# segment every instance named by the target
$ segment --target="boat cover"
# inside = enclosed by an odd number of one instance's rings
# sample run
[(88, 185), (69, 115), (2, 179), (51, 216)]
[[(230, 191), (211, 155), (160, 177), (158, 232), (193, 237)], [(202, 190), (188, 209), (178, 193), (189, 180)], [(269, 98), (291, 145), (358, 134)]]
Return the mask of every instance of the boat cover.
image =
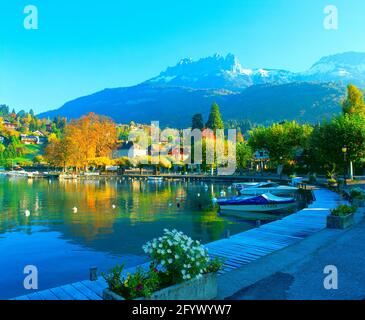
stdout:
[(280, 204), (291, 203), (295, 202), (295, 198), (287, 198), (277, 197), (271, 194), (262, 194), (262, 195), (250, 197), (241, 197), (237, 196), (230, 198), (224, 198), (218, 199), (217, 203), (220, 205), (255, 205), (276, 204)]

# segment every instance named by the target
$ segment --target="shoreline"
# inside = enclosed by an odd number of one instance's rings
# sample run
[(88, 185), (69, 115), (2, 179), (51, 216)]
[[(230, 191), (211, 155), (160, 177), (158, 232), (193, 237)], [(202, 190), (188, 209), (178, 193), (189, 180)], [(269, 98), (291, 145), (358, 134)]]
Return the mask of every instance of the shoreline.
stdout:
[(105, 174), (68, 174), (49, 172), (40, 172), (32, 171), (25, 172), (20, 170), (18, 174), (13, 171), (2, 171), (0, 174), (4, 176), (34, 179), (47, 179), (74, 180), (98, 180), (129, 179), (146, 180), (150, 178), (158, 178), (166, 181), (173, 179), (177, 180), (200, 181), (208, 181), (213, 182), (218, 181), (229, 182), (248, 181), (257, 182), (272, 181), (286, 183), (290, 182), (292, 180), (286, 176), (280, 177), (274, 174), (238, 175), (222, 175), (200, 174), (189, 174), (167, 173), (157, 174), (143, 173)]

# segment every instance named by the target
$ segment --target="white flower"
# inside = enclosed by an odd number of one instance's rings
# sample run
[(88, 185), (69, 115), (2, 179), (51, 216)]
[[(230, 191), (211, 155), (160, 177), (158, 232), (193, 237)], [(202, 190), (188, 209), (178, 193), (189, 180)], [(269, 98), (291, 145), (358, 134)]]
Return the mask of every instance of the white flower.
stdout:
[(170, 264), (174, 261), (172, 259), (168, 259), (168, 263)]
[(175, 259), (179, 259), (179, 255), (176, 254), (175, 257)]
[(172, 250), (171, 249), (167, 249), (167, 253), (172, 253)]
[(164, 246), (161, 244), (159, 244), (159, 247), (162, 248)]
[(161, 265), (165, 265), (166, 262), (163, 260), (161, 261)]

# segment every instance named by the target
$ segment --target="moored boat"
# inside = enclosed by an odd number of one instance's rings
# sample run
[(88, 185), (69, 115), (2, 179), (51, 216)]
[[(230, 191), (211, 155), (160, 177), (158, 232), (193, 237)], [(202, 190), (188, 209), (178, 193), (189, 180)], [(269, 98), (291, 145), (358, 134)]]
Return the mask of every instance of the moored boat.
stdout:
[(263, 183), (240, 184), (240, 185), (237, 189), (241, 195), (259, 195), (269, 193), (273, 195), (281, 196), (286, 195), (292, 195), (298, 191), (298, 188), (296, 187), (284, 185), (280, 185), (276, 183), (272, 182), (261, 182)]
[(162, 182), (163, 181), (163, 177), (153, 176), (149, 176), (148, 179), (150, 181), (158, 182)]
[(243, 182), (241, 183), (234, 183), (233, 182), (232, 187), (238, 191), (239, 191), (245, 188), (254, 187), (260, 184), (258, 183), (260, 182)]
[(5, 175), (12, 177), (24, 177), (31, 178), (36, 176), (39, 175), (39, 172), (36, 171), (32, 172), (28, 172), (24, 170), (12, 170), (4, 173), (7, 174)]
[(257, 196), (237, 196), (230, 198), (222, 198), (217, 200), (217, 204), (219, 205), (221, 210), (238, 211), (263, 212), (267, 212), (280, 210), (287, 209), (295, 205), (295, 199), (291, 197), (286, 198), (280, 197), (275, 196), (269, 193), (268, 193)]

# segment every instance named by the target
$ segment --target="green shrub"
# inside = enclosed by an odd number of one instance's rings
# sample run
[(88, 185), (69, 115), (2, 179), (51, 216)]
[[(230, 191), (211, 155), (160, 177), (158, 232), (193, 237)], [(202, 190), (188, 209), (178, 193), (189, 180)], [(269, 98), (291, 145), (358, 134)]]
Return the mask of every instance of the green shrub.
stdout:
[(216, 273), (222, 268), (224, 261), (223, 259), (216, 257), (214, 259), (209, 261), (205, 271), (205, 273)]
[(336, 216), (346, 216), (350, 214), (352, 214), (356, 212), (357, 208), (356, 206), (340, 205), (338, 207), (332, 210), (331, 211), (331, 215)]
[(354, 200), (354, 199), (359, 200), (364, 200), (365, 198), (364, 192), (361, 188), (355, 187), (356, 188), (351, 188), (349, 192), (350, 197)]
[(141, 297), (148, 297), (159, 288), (159, 277), (158, 275), (159, 271), (151, 263), (149, 271), (145, 271), (140, 267), (136, 269), (135, 274), (128, 273), (126, 277), (121, 276), (124, 266), (118, 265), (111, 269), (108, 274), (103, 273), (102, 275), (108, 285), (108, 288), (115, 293), (123, 297), (127, 300), (135, 299)]

